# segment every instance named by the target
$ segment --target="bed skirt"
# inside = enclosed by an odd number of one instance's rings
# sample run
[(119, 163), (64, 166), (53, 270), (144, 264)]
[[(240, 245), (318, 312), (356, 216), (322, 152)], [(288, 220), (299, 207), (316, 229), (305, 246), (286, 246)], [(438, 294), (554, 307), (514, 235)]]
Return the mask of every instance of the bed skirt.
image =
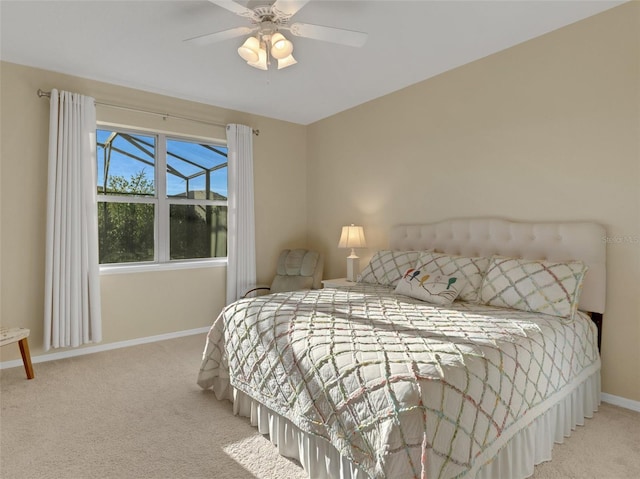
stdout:
[[(553, 443), (562, 443), (578, 425), (584, 425), (584, 419), (592, 417), (600, 402), (600, 373), (599, 369), (577, 384), (553, 405), (518, 432), (492, 456), (491, 460), (479, 466), (478, 471), (470, 476), (479, 479), (523, 479), (533, 474), (535, 465), (551, 460)], [(214, 385), (218, 399), (226, 398), (232, 401), (234, 414), (250, 418), (251, 425), (255, 426), (261, 434), (267, 434), (282, 456), (298, 460), (311, 479), (367, 479), (367, 475), (347, 458), (343, 456), (325, 439), (306, 434), (286, 418), (278, 415), (240, 391), (229, 386), (227, 378), (216, 378), (223, 380)]]

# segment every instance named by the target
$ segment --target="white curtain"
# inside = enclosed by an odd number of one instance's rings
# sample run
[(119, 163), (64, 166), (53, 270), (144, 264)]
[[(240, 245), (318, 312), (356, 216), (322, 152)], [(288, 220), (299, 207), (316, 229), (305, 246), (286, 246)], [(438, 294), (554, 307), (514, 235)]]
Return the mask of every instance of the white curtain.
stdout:
[(255, 231), (254, 212), (253, 171), (253, 133), (252, 128), (242, 125), (229, 124), (227, 128), (228, 166), (228, 244), (227, 291), (226, 296), (227, 304), (234, 302), (255, 285), (256, 279)]
[(97, 224), (95, 139), (96, 123), (95, 103), (93, 98), (69, 92), (52, 90), (50, 101), (50, 121), (49, 142), (46, 246), (44, 348), (75, 347), (85, 343), (101, 341), (101, 320)]

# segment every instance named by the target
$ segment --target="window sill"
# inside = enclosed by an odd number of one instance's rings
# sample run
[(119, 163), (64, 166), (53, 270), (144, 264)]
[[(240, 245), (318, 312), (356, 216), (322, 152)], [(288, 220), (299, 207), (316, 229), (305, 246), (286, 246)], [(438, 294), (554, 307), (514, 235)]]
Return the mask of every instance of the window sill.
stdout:
[(165, 263), (128, 264), (110, 265), (100, 265), (100, 275), (126, 274), (135, 273), (152, 272), (176, 270), (206, 268), (227, 267), (227, 258), (216, 258), (218, 259), (198, 260), (177, 262)]

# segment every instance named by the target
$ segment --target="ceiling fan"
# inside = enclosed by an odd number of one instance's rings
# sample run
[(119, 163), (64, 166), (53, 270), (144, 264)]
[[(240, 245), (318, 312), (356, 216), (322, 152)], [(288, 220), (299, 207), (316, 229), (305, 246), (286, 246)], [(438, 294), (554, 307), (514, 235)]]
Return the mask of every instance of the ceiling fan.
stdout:
[(198, 45), (205, 45), (246, 35), (251, 35), (238, 49), (238, 54), (251, 66), (266, 71), (269, 67), (271, 58), (278, 59), (278, 69), (282, 69), (297, 63), (292, 54), (293, 48), (292, 42), (286, 39), (280, 31), (287, 31), (295, 36), (331, 42), (354, 47), (362, 47), (367, 39), (367, 33), (298, 22), (290, 24), (290, 19), (310, 0), (277, 0), (271, 5), (263, 5), (249, 8), (229, 0), (208, 0), (212, 3), (250, 20), (251, 26), (241, 26), (222, 31), (197, 36), (184, 41)]

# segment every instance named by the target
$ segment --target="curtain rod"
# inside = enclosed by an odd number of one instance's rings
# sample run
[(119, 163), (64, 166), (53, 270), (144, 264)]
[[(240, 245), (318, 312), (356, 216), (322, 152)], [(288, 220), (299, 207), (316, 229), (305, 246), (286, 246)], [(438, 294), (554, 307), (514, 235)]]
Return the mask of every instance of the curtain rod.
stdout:
[[(171, 118), (185, 120), (209, 125), (216, 126), (226, 127), (226, 124), (212, 122), (188, 117), (153, 111), (137, 108), (114, 104), (102, 102), (95, 100), (96, 105), (106, 106), (106, 107), (125, 110), (138, 112), (160, 116), (164, 118)], [(45, 97), (50, 98), (51, 93), (38, 88), (37, 93), (38, 97)], [(258, 129), (252, 129), (254, 135), (259, 136), (260, 132)]]

